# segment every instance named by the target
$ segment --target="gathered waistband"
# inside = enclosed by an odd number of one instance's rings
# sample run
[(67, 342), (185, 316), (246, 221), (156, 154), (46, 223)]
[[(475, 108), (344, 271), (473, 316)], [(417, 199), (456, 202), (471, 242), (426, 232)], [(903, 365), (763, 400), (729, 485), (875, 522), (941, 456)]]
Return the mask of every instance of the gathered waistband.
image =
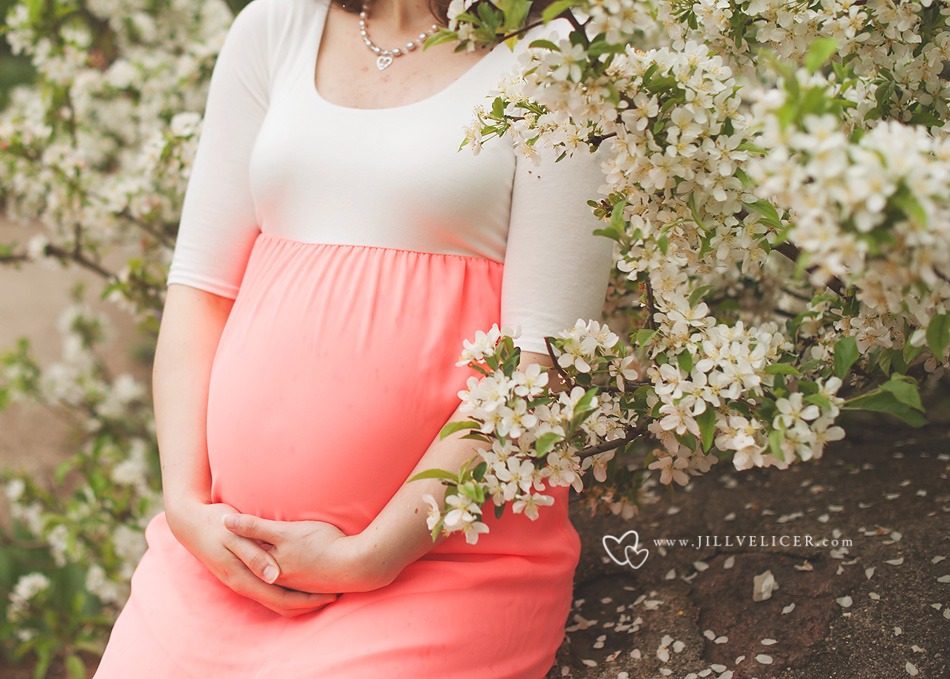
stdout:
[(290, 247), (317, 248), (342, 248), (376, 250), (411, 256), (418, 256), (422, 255), (432, 257), (456, 258), (475, 263), (483, 263), (487, 266), (503, 267), (504, 263), (496, 260), (476, 255), (467, 255), (455, 253), (444, 253), (388, 247), (379, 245), (361, 244), (334, 243), (301, 241), (269, 232), (261, 231), (257, 238), (262, 241), (277, 244), (283, 244)]

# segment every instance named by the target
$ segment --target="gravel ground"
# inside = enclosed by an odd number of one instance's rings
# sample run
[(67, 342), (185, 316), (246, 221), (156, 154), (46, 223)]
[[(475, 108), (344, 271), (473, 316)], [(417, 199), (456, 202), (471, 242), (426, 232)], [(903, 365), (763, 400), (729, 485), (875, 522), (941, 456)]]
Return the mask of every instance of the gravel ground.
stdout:
[[(565, 641), (547, 678), (602, 679), (695, 679), (889, 679), (950, 677), (950, 423), (914, 430), (881, 418), (827, 449), (822, 459), (785, 469), (754, 469), (742, 472), (723, 466), (670, 495), (661, 488), (660, 499), (627, 522), (618, 517), (592, 516), (575, 504), (571, 516), (584, 544)], [(601, 542), (604, 535), (619, 537), (633, 528), (650, 554), (638, 569), (612, 562)], [(769, 597), (755, 601), (755, 577), (769, 573), (775, 582)], [(684, 538), (686, 545), (664, 546), (654, 539)]]

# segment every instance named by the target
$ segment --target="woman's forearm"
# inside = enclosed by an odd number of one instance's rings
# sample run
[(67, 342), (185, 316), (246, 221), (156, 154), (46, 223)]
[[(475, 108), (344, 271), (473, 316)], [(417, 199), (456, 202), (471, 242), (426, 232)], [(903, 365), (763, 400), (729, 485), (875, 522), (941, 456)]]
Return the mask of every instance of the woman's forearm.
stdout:
[[(359, 541), (359, 557), (370, 571), (369, 577), (379, 578), (379, 586), (388, 584), (408, 565), (428, 552), (447, 537), (440, 534), (434, 542), (427, 524), (429, 504), (422, 498), (425, 493), (431, 494), (441, 507), (446, 488), (438, 479), (422, 479), (403, 484), (371, 524), (355, 538)], [(463, 438), (458, 432), (444, 439), (436, 438), (407, 478), (426, 470), (436, 468), (456, 472), (481, 449), (488, 448), (488, 443)], [(522, 351), (519, 369), (523, 370), (533, 362), (550, 367), (552, 363), (549, 355)], [(552, 370), (549, 385), (553, 390), (563, 386)], [(448, 421), (466, 420), (467, 416), (456, 410)]]
[(234, 300), (182, 284), (171, 284), (168, 288), (157, 344), (153, 368), (153, 396), (157, 438), (160, 452), (163, 488), (166, 510), (190, 502), (210, 502), (211, 481), (207, 450), (206, 418), (211, 367), (220, 337)]

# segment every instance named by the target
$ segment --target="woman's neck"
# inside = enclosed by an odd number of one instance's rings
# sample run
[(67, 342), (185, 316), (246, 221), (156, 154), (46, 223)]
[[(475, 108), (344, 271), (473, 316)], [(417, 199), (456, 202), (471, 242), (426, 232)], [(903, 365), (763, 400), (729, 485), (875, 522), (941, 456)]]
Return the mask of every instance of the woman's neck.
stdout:
[(396, 32), (403, 32), (412, 31), (432, 24), (435, 20), (426, 0), (367, 0), (368, 12), (372, 21), (378, 25), (384, 25), (390, 30)]

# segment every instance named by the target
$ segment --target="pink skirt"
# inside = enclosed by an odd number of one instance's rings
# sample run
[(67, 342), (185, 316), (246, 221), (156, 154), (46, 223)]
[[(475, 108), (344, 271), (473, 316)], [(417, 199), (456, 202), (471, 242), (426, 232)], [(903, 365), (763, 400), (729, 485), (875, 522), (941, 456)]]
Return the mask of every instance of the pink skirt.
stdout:
[[(499, 322), (503, 264), (490, 259), (366, 246), (305, 243), (262, 232), (254, 243), (240, 289), (220, 340), (211, 373), (207, 425), (214, 500), (271, 520), (326, 520), (350, 535), (364, 530), (397, 491), (459, 404), (458, 393), (475, 370), (454, 365), (467, 339)], [(489, 530), (472, 546), (455, 533), (405, 569), (391, 584), (373, 591), (346, 593), (320, 611), (286, 619), (223, 585), (174, 539), (162, 512), (146, 529), (148, 549), (133, 575), (131, 597), (118, 618), (95, 679), (541, 679), (551, 667), (564, 634), (581, 542), (567, 515), (569, 488), (548, 488), (556, 504), (542, 508), (536, 522), (507, 508), (501, 519), (495, 519), (491, 501), (483, 509)]]

